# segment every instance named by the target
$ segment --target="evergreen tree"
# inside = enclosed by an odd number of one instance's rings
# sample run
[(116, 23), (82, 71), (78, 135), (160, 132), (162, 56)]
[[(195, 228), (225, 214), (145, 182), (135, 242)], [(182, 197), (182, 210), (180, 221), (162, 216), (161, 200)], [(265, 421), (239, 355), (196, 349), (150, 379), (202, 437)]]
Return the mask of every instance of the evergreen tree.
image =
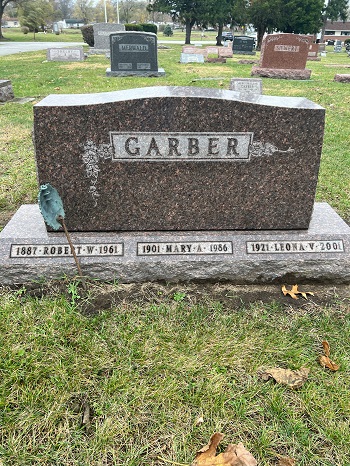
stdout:
[(281, 13), (278, 28), (281, 32), (300, 34), (313, 34), (320, 31), (322, 24), (322, 9), (324, 5), (324, 0), (288, 0), (281, 2), (280, 11)]
[(272, 32), (278, 25), (280, 21), (281, 15), (281, 0), (252, 0), (248, 13), (249, 23), (253, 25), (257, 32), (257, 49), (260, 49), (264, 34), (267, 32)]

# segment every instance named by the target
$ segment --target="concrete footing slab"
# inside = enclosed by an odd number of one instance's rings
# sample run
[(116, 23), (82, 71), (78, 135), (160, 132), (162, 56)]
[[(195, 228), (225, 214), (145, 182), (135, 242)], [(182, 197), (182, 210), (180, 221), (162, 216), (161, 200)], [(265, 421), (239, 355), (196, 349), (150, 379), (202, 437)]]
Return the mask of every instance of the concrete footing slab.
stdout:
[[(133, 232), (72, 233), (72, 239), (85, 276), (105, 280), (116, 280), (121, 283), (160, 281), (175, 282), (206, 281), (229, 281), (236, 284), (297, 283), (328, 283), (345, 284), (350, 283), (350, 228), (327, 203), (315, 203), (310, 227), (306, 230), (234, 231)], [(65, 235), (60, 232), (48, 233), (37, 205), (22, 205), (0, 234), (0, 285), (23, 284), (35, 281), (77, 275), (75, 264)]]

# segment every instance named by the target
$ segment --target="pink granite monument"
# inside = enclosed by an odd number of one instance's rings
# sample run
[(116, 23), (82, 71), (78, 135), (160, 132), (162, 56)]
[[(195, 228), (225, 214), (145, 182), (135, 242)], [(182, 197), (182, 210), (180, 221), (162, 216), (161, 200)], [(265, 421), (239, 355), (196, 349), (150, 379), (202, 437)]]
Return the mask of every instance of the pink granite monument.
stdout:
[(309, 48), (312, 40), (310, 36), (293, 34), (273, 34), (267, 35), (262, 45), (260, 65), (252, 69), (252, 75), (274, 78), (306, 80), (310, 78), (311, 70), (305, 69)]

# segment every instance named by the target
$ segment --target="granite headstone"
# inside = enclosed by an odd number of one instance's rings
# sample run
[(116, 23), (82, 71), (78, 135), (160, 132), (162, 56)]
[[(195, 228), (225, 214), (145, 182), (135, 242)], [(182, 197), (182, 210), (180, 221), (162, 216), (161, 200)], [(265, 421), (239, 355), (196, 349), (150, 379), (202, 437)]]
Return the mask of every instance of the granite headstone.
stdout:
[[(253, 95), (251, 101), (242, 100), (238, 92), (200, 88), (155, 87), (108, 93), (85, 95), (50, 95), (34, 107), (34, 133), (39, 184), (49, 182), (59, 190), (65, 205), (68, 227), (74, 231), (149, 230), (278, 229), (304, 229), (308, 227), (312, 213), (322, 144), (322, 131), (313, 131), (324, 126), (324, 109), (306, 99)], [(220, 117), (220, 131), (216, 125)], [(182, 115), (171, 119), (170, 115)]]
[(85, 57), (84, 54), (83, 47), (76, 47), (72, 48), (47, 48), (47, 60), (50, 61), (84, 61)]
[(230, 82), (230, 86), (229, 89), (235, 91), (236, 91), (242, 94), (262, 94), (262, 79), (256, 78), (257, 79), (247, 78), (231, 78)]
[(192, 46), (186, 45), (182, 47), (182, 53), (193, 54), (201, 53), (200, 54), (206, 53), (205, 49), (196, 46)]
[[(57, 95), (48, 97), (34, 107), (34, 132), (39, 183), (49, 182), (56, 186), (63, 199), (68, 227), (73, 231), (71, 235), (84, 275), (123, 283), (164, 280), (170, 282), (222, 280), (238, 283), (350, 283), (350, 228), (327, 203), (313, 203), (324, 128), (324, 109), (306, 99), (253, 95), (249, 101), (242, 101), (240, 93), (215, 89), (157, 87), (91, 95)], [(47, 231), (37, 205), (23, 205), (0, 234), (0, 284), (18, 284), (76, 274), (76, 267), (64, 233)], [(216, 126), (220, 117), (220, 131)]]
[(350, 74), (336, 74), (334, 78), (334, 81), (339, 82), (350, 83)]
[(310, 61), (318, 61), (322, 60), (318, 56), (319, 48), (319, 44), (313, 43), (309, 45), (307, 60)]
[(310, 36), (291, 34), (273, 34), (267, 35), (263, 42), (261, 52), (260, 65), (252, 68), (252, 75), (276, 78), (297, 79), (309, 79), (311, 74), (310, 70), (305, 69), (310, 44), (312, 40)]
[(205, 48), (207, 52), (207, 54), (215, 55), (217, 58), (219, 55), (219, 47), (215, 46), (208, 46)]
[(11, 82), (10, 80), (0, 80), (0, 102), (6, 102), (11, 100), (14, 99), (14, 94)]
[(256, 54), (254, 47), (255, 40), (253, 37), (247, 36), (234, 36), (233, 43), (233, 54), (254, 55)]
[(117, 33), (110, 34), (111, 63), (111, 67), (107, 69), (106, 74), (108, 76), (161, 76), (165, 74), (164, 70), (158, 67), (157, 44), (157, 38), (156, 34), (146, 32), (125, 31)]
[(232, 58), (233, 54), (232, 48), (230, 47), (219, 47), (219, 57), (230, 58)]
[(94, 37), (94, 47), (90, 49), (90, 53), (100, 54), (104, 54), (110, 51), (110, 40), (109, 36), (113, 33), (125, 30), (125, 26), (121, 24), (115, 23), (96, 23), (93, 25)]
[(180, 58), (180, 63), (204, 63), (204, 54), (198, 53), (181, 53)]

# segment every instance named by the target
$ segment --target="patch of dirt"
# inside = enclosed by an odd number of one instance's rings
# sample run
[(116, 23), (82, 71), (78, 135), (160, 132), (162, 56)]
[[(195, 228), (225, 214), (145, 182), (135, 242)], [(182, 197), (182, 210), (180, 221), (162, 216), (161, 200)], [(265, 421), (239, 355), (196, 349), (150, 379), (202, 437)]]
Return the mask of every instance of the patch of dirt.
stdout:
[[(313, 292), (315, 296), (308, 296), (307, 300), (301, 297), (296, 300), (288, 296), (284, 296), (281, 290), (281, 285), (235, 285), (228, 283), (193, 283), (177, 284), (155, 283), (119, 284), (111, 284), (94, 281), (88, 281), (85, 291), (80, 282), (77, 286), (77, 293), (80, 297), (76, 300), (79, 311), (85, 315), (94, 315), (104, 310), (109, 310), (121, 305), (136, 306), (151, 304), (159, 305), (164, 304), (176, 304), (180, 302), (188, 305), (219, 303), (227, 309), (237, 309), (256, 304), (272, 304), (287, 310), (302, 310), (315, 313), (320, 307), (331, 306), (340, 306), (350, 311), (350, 285), (341, 285), (337, 286), (308, 284), (299, 285), (299, 291)], [(53, 296), (63, 295), (71, 302), (72, 296), (68, 290), (72, 280), (56, 280), (45, 283), (33, 283), (24, 287), (18, 287), (20, 299), (30, 296), (39, 298), (47, 296)], [(289, 291), (294, 283), (285, 285)]]

